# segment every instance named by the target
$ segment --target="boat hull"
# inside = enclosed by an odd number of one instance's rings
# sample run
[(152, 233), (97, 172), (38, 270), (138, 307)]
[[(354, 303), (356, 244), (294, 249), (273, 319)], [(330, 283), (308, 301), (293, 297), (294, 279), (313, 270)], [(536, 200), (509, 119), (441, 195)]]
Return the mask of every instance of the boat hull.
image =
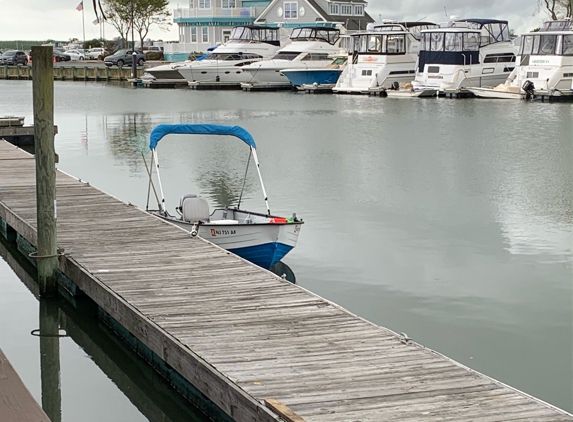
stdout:
[(385, 90), (387, 96), (393, 98), (409, 98), (416, 97), (425, 98), (436, 97), (438, 92), (437, 89), (422, 89), (418, 90)]
[(525, 98), (525, 93), (519, 92), (509, 92), (497, 90), (490, 88), (467, 88), (468, 92), (469, 91), (477, 97), (484, 98), (501, 99), (505, 99), (520, 100)]
[[(229, 216), (239, 220), (214, 220), (196, 225), (198, 236), (251, 262), (263, 268), (268, 269), (278, 262), (296, 246), (302, 222), (290, 222), (282, 223), (264, 222), (258, 223), (257, 221), (271, 220), (271, 218), (244, 211), (238, 212), (234, 210), (234, 214)], [(151, 213), (184, 229), (191, 232), (195, 228), (193, 224), (183, 221), (179, 218), (170, 216), (164, 216), (157, 212)], [(237, 221), (244, 221), (245, 217), (250, 215), (254, 222), (247, 224), (241, 224)], [(233, 211), (229, 209), (229, 214)]]
[(342, 72), (342, 69), (284, 69), (282, 72), (294, 86), (311, 85), (315, 84), (320, 85), (335, 85)]

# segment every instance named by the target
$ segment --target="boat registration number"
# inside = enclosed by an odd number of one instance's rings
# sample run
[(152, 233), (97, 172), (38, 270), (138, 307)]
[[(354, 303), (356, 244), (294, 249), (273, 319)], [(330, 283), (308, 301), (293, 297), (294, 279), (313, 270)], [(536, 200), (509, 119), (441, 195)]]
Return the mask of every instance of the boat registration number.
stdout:
[(223, 235), (232, 235), (236, 234), (236, 230), (221, 230), (211, 229), (211, 234), (212, 236)]

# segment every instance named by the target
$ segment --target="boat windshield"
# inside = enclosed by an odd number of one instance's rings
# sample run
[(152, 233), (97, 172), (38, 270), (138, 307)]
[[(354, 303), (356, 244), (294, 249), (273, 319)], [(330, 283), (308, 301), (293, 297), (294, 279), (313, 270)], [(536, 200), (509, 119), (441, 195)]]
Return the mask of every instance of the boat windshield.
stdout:
[(480, 32), (480, 46), (484, 46), (493, 43), (505, 41), (510, 41), (509, 28), (506, 21), (473, 20), (462, 20), (453, 22), (449, 27), (458, 28), (465, 28), (479, 30)]
[(570, 31), (573, 29), (571, 24), (571, 20), (566, 20), (562, 21), (551, 21), (545, 22), (540, 30), (540, 32), (558, 31)]
[(286, 60), (291, 61), (293, 60), (301, 54), (300, 52), (279, 52), (271, 59), (276, 60)]
[(292, 41), (324, 41), (334, 45), (339, 38), (340, 34), (338, 29), (328, 28), (307, 28), (303, 27), (293, 29), (290, 37)]
[(406, 34), (364, 34), (353, 35), (353, 42), (351, 46), (351, 53), (380, 54), (392, 55), (393, 54), (406, 54)]
[(280, 45), (279, 28), (273, 28), (254, 26), (245, 26), (243, 27), (235, 27), (232, 31), (229, 40), (231, 42), (248, 42), (255, 41), (269, 43), (276, 45)]
[(475, 31), (469, 32), (436, 32), (432, 31), (423, 33), (421, 50), (428, 51), (445, 51), (449, 52), (478, 51), (480, 46), (480, 32)]
[(573, 55), (573, 35), (548, 34), (540, 33), (533, 35), (526, 35), (522, 36), (520, 52), (521, 55), (564, 55), (569, 56)]
[(259, 55), (250, 53), (214, 53), (209, 56), (206, 60), (230, 61), (235, 61), (253, 59), (262, 59), (263, 57)]

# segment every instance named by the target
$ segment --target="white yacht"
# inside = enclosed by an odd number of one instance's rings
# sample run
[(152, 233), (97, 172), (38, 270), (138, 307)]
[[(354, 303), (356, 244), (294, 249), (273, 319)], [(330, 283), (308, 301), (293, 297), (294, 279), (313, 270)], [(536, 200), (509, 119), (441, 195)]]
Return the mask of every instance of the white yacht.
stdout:
[(425, 22), (388, 22), (371, 27), (367, 32), (359, 32), (351, 35), (350, 47), (348, 64), (340, 76), (332, 92), (339, 93), (368, 93), (374, 90), (383, 90), (390, 87), (393, 83), (409, 82), (413, 80), (420, 44), (420, 35), (422, 30), (436, 28), (436, 24)]
[(193, 61), (184, 66), (176, 68), (178, 72), (189, 82), (230, 83), (241, 83), (248, 79), (249, 75), (243, 72), (243, 67), (250, 64), (273, 56), (280, 48), (280, 34), (281, 28), (277, 27), (257, 26), (239, 26), (232, 29), (229, 41), (216, 47), (210, 55), (202, 60)]
[(515, 68), (504, 83), (493, 88), (471, 89), (474, 94), (481, 97), (518, 99), (531, 97), (536, 94), (551, 96), (573, 96), (573, 28), (570, 19), (545, 22), (540, 31), (522, 34)]
[(417, 69), (413, 85), (414, 89), (437, 89), (441, 92), (459, 92), (464, 91), (469, 87), (494, 86), (505, 81), (515, 67), (516, 49), (510, 39), (509, 34), (508, 22), (504, 20), (484, 19), (453, 19), (447, 26), (422, 31), (422, 37)]
[(310, 69), (321, 68), (331, 63), (331, 55), (339, 53), (340, 49), (338, 45), (340, 34), (340, 29), (332, 27), (316, 27), (299, 27), (293, 29), (290, 37), (291, 43), (278, 51), (275, 56), (270, 59), (251, 64), (243, 68), (244, 72), (248, 73), (249, 78), (241, 85), (246, 90), (254, 87), (263, 88), (291, 88), (290, 80), (280, 71), (284, 69)]

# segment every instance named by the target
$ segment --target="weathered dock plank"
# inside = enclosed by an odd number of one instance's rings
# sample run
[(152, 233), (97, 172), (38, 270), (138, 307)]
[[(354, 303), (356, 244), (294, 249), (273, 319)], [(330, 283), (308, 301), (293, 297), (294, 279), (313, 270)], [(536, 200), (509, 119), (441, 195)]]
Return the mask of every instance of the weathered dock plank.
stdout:
[(50, 422), (50, 420), (25, 386), (1, 349), (0, 350), (0, 420), (7, 422)]
[[(116, 321), (236, 421), (278, 421), (280, 415), (307, 422), (380, 421), (448, 421), (573, 420), (573, 415), (474, 371), (393, 332), (356, 316), (341, 307), (288, 282), (170, 224), (60, 172), (57, 179), (58, 225), (58, 244), (67, 254), (60, 259), (60, 269)], [(36, 242), (35, 217), (34, 159), (6, 144), (0, 144), (0, 216), (32, 244)]]

